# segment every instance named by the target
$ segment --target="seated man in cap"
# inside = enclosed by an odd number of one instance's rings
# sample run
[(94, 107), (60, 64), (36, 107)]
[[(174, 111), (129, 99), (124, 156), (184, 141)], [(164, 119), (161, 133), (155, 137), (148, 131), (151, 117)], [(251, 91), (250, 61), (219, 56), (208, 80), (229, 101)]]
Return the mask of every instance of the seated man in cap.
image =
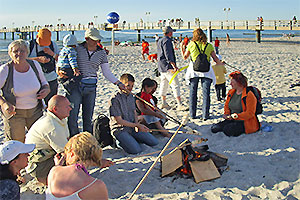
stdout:
[(67, 118), (72, 108), (71, 109), (70, 103), (66, 97), (59, 95), (54, 95), (49, 101), (47, 111), (44, 116), (34, 123), (30, 129), (26, 136), (25, 143), (28, 144), (36, 144), (36, 149), (30, 154), (28, 167), (26, 169), (27, 173), (29, 173), (34, 177), (41, 183), (46, 184), (47, 182), (47, 177), (50, 170), (54, 165), (53, 159), (56, 154), (64, 151), (64, 147), (68, 140), (69, 136), (69, 132), (67, 124)]
[(30, 59), (38, 61), (40, 64), (44, 73), (45, 77), (49, 84), (50, 88), (50, 92), (45, 98), (45, 103), (48, 104), (48, 102), (53, 95), (57, 94), (58, 83), (57, 80), (57, 75), (55, 71), (55, 64), (58, 58), (59, 50), (59, 49), (55, 42), (51, 40), (51, 33), (47, 28), (39, 29), (36, 40), (31, 40), (30, 43), (30, 48), (29, 55)]
[[(68, 119), (68, 123), (70, 134), (70, 136), (74, 136), (80, 132), (78, 126), (78, 116), (81, 103), (82, 105), (82, 109), (83, 131), (86, 131), (92, 133), (93, 129), (92, 123), (92, 119), (94, 110), (96, 95), (97, 81), (98, 77), (97, 72), (101, 66), (102, 75), (112, 83), (116, 85), (121, 89), (125, 89), (124, 86), (112, 73), (109, 66), (106, 52), (101, 48), (98, 45), (101, 39), (99, 32), (96, 28), (91, 28), (85, 31), (85, 41), (76, 47), (77, 55), (77, 60), (78, 68), (81, 74), (82, 78), (79, 86), (73, 89), (70, 94), (66, 94), (66, 96), (73, 106), (74, 106), (72, 110)], [(58, 71), (58, 75), (63, 78), (65, 77), (63, 71)]]

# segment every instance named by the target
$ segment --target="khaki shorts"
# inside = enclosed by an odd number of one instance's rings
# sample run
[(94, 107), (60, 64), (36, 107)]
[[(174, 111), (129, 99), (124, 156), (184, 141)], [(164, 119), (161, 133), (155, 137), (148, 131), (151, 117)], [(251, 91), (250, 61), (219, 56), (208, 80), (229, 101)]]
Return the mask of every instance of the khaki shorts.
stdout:
[(3, 118), (5, 134), (7, 140), (17, 140), (24, 143), (25, 141), (25, 135), (26, 131), (25, 129), (26, 127), (28, 131), (33, 124), (33, 123), (39, 119), (43, 114), (42, 107), (38, 104), (35, 108), (29, 109), (16, 109), (16, 113), (13, 117), (9, 119)]
[(49, 159), (42, 162), (34, 163), (36, 166), (36, 167), (31, 173), (30, 171), (30, 175), (34, 177), (35, 178), (39, 178), (39, 179), (43, 178), (47, 178), (48, 175), (51, 169), (55, 164), (53, 158), (49, 158)]

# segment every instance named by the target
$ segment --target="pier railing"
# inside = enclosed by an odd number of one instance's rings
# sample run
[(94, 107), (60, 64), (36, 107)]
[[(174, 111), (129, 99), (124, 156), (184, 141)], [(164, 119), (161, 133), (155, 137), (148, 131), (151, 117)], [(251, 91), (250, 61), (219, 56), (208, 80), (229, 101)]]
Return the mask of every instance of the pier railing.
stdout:
[[(209, 28), (212, 29), (225, 29), (255, 30), (259, 29), (262, 30), (300, 30), (300, 22), (295, 20), (264, 20), (262, 23), (258, 21), (254, 20), (234, 20), (216, 21), (211, 20), (209, 21), (199, 21), (194, 22), (190, 21), (176, 22), (172, 23), (168, 22), (148, 22), (128, 23), (108, 24), (86, 25), (71, 25), (63, 26), (65, 25), (53, 26), (46, 26), (50, 31), (72, 31), (85, 30), (90, 27), (94, 27), (98, 29), (106, 30), (110, 30), (113, 28), (117, 30), (132, 30), (155, 29), (161, 29), (162, 27), (170, 25), (173, 29), (192, 29), (200, 27), (200, 28), (205, 29)], [(6, 33), (13, 32), (35, 32), (44, 26), (37, 26), (33, 27), (29, 26), (22, 27), (15, 27), (11, 28), (1, 27), (0, 32)]]

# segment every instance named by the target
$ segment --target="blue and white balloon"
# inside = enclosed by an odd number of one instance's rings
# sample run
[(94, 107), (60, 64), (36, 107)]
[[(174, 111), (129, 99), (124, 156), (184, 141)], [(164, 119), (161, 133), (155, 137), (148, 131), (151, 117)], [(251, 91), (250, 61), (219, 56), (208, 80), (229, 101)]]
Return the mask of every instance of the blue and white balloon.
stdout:
[(107, 17), (107, 21), (112, 24), (114, 24), (118, 22), (119, 20), (119, 16), (116, 12), (112, 12), (108, 14)]

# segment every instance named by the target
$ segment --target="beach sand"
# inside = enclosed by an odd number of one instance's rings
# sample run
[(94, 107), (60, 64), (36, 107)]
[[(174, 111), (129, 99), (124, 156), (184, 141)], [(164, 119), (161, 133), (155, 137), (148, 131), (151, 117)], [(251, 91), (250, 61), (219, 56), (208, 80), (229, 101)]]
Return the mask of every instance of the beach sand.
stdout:
[[(132, 199), (210, 199), (214, 200), (221, 199), (300, 199), (300, 106), (300, 87), (289, 89), (290, 85), (300, 79), (299, 60), (300, 44), (291, 43), (281, 38), (269, 42), (265, 40), (260, 45), (254, 42), (232, 41), (230, 47), (221, 41), (220, 50), (223, 60), (241, 70), (249, 78), (249, 85), (255, 86), (262, 91), (264, 112), (258, 117), (263, 124), (272, 126), (273, 130), (269, 132), (260, 131), (256, 133), (234, 137), (227, 137), (223, 133), (211, 134), (210, 129), (211, 125), (222, 120), (224, 103), (219, 103), (216, 99), (215, 88), (211, 87), (211, 119), (204, 122), (199, 120), (190, 120), (187, 125), (200, 132), (202, 136), (181, 134), (177, 135), (170, 146), (174, 147), (187, 138), (192, 141), (201, 137), (209, 139), (204, 144), (208, 144), (211, 151), (221, 153), (229, 157), (228, 164), (229, 168), (218, 179), (197, 184), (193, 180), (176, 176), (160, 178), (160, 161), (156, 165)], [(110, 199), (127, 199), (135, 187), (156, 158), (156, 154), (152, 156), (145, 156), (117, 163), (108, 169), (101, 169), (95, 168), (91, 170), (92, 175), (104, 181), (108, 189)], [(136, 79), (134, 93), (139, 92), (142, 80), (147, 77), (154, 78), (155, 64), (142, 61), (141, 56), (141, 46), (136, 47), (114, 47), (115, 55), (109, 55), (109, 63), (114, 74), (118, 77), (124, 73), (132, 73)], [(108, 103), (110, 99), (117, 90), (115, 86), (109, 82), (100, 74), (94, 117), (99, 113), (108, 114)], [(44, 199), (43, 188), (27, 176), (28, 182), (21, 187), (21, 199)], [(115, 161), (130, 156), (121, 149), (117, 150), (107, 147), (104, 151), (104, 157)], [(187, 112), (175, 111), (176, 103), (170, 88), (166, 100), (175, 108), (166, 112), (180, 121)], [(169, 139), (158, 136), (160, 144), (153, 148), (143, 145), (143, 154), (161, 150)], [(184, 73), (179, 73), (183, 101), (188, 104), (189, 89), (184, 79)], [(189, 63), (183, 60), (179, 51), (176, 51), (177, 57), (177, 63), (179, 67), (185, 66)], [(198, 107), (197, 114), (201, 116), (201, 107), (202, 103), (201, 88), (198, 92)], [(176, 130), (178, 125), (169, 121), (166, 126), (170, 129)], [(8, 60), (7, 55), (0, 55), (1, 63)], [(155, 53), (154, 43), (150, 45), (150, 53)], [(227, 75), (227, 91), (231, 88)], [(227, 66), (228, 74), (235, 70)], [(3, 124), (1, 120), (0, 124), (1, 132), (3, 132)], [(294, 40), (299, 42), (299, 38), (290, 38)], [(159, 82), (159, 78), (155, 78)], [(154, 94), (158, 97), (158, 93)]]

